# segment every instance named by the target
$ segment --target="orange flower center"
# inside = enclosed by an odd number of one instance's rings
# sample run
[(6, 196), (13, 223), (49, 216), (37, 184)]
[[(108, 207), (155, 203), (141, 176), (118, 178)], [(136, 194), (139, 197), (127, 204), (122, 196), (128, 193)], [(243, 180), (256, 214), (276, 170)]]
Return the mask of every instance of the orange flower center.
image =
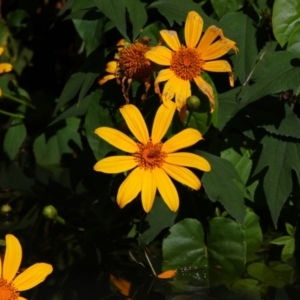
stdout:
[(176, 75), (178, 77), (184, 80), (190, 80), (200, 75), (202, 70), (202, 67), (204, 63), (204, 60), (202, 60), (200, 54), (196, 49), (192, 48), (187, 48), (183, 46), (177, 51), (172, 53), (172, 56), (170, 68)]
[(167, 155), (167, 153), (161, 150), (163, 143), (161, 143), (153, 144), (150, 140), (146, 145), (138, 143), (137, 143), (139, 150), (139, 151), (133, 154), (133, 155), (138, 163), (139, 167), (148, 170), (152, 170), (157, 167), (161, 167), (164, 162), (164, 160)]
[(137, 41), (136, 42), (122, 49), (120, 53), (119, 63), (119, 67), (124, 73), (125, 77), (130, 78), (137, 80), (144, 79), (150, 76), (152, 71), (152, 64), (149, 60), (145, 58), (144, 54), (151, 48)]
[(19, 297), (19, 293), (15, 288), (12, 282), (10, 282), (8, 283), (5, 279), (1, 278), (0, 279), (0, 299), (3, 300), (17, 300)]

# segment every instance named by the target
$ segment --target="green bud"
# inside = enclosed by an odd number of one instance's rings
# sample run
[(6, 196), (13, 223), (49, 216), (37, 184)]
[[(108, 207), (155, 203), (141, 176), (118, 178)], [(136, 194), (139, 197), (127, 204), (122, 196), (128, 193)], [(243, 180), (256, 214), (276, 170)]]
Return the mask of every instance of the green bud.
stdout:
[(192, 95), (188, 97), (186, 102), (188, 110), (193, 111), (197, 110), (200, 106), (201, 102), (199, 98), (196, 96)]
[(45, 217), (52, 220), (56, 220), (58, 216), (58, 213), (55, 207), (51, 205), (47, 205), (49, 206), (45, 206), (42, 212)]

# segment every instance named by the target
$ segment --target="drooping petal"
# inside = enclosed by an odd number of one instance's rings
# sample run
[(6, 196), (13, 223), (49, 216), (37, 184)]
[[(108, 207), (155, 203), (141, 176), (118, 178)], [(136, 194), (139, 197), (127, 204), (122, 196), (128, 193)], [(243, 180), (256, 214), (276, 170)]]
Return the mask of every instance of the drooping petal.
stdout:
[(145, 57), (150, 60), (156, 63), (156, 64), (166, 66), (170, 66), (171, 61), (172, 57), (172, 51), (169, 49), (163, 46), (155, 46), (145, 53)]
[(22, 249), (19, 241), (14, 235), (8, 234), (7, 234), (5, 238), (6, 242), (6, 247), (3, 265), (3, 278), (7, 280), (9, 282), (13, 280), (20, 266), (20, 265), (22, 258)]
[(165, 172), (165, 171), (160, 168), (156, 168), (152, 170), (155, 183), (162, 198), (170, 209), (170, 210), (175, 212), (178, 210), (179, 204), (179, 199), (177, 191), (174, 185), (169, 177)]
[(17, 276), (13, 282), (14, 285), (18, 291), (24, 291), (32, 288), (44, 281), (47, 276), (52, 273), (53, 269), (52, 265), (45, 263), (36, 263)]
[(4, 47), (0, 47), (0, 57), (2, 55), (4, 51)]
[(168, 30), (161, 30), (160, 33), (161, 36), (166, 43), (173, 51), (177, 51), (180, 49), (181, 45), (176, 31)]
[(201, 53), (202, 54), (212, 43), (217, 37), (223, 37), (223, 31), (215, 26), (213, 25), (211, 26), (208, 27), (208, 28), (201, 39), (197, 47), (197, 48)]
[(191, 91), (190, 82), (189, 80), (182, 80), (178, 79), (180, 80), (180, 84), (177, 89), (175, 95), (175, 100), (177, 108), (180, 112), (181, 109), (186, 103), (187, 98), (191, 95)]
[(180, 149), (188, 147), (196, 143), (203, 138), (202, 137), (202, 136), (198, 130), (191, 128), (187, 128), (178, 133), (172, 137), (164, 143), (161, 150), (170, 153), (174, 152)]
[(159, 108), (156, 113), (152, 128), (151, 139), (152, 137), (152, 142), (155, 144), (160, 142), (166, 133), (168, 129), (173, 118), (174, 113), (176, 109), (176, 105), (173, 101), (169, 100), (168, 104), (163, 103)]
[(116, 61), (111, 61), (107, 63), (105, 71), (109, 73), (115, 74), (114, 73), (116, 72), (117, 66), (118, 65)]
[(184, 167), (174, 165), (166, 163), (164, 163), (162, 167), (163, 170), (171, 177), (181, 183), (190, 187), (195, 190), (199, 190), (201, 186), (201, 183), (199, 179), (193, 172), (188, 169)]
[(131, 172), (123, 182), (119, 188), (117, 196), (117, 201), (118, 205), (122, 208), (133, 200), (138, 194), (141, 191), (145, 170), (140, 168), (136, 168)]
[(231, 87), (235, 86), (234, 85), (234, 76), (233, 72), (229, 72), (229, 82)]
[(128, 297), (130, 295), (131, 285), (132, 285), (131, 282), (128, 281), (122, 278), (117, 277), (112, 274), (108, 274), (110, 275), (110, 281), (112, 282), (119, 292), (121, 294), (124, 296)]
[(154, 85), (155, 89), (155, 92), (160, 95), (161, 95), (160, 89), (159, 87), (159, 83), (162, 82), (169, 80), (173, 77), (175, 77), (175, 73), (171, 70), (169, 68), (167, 69), (161, 70), (158, 74), (157, 79), (156, 77)]
[(109, 127), (100, 127), (95, 130), (96, 134), (101, 138), (115, 147), (120, 149), (124, 151), (124, 152), (133, 153), (137, 151), (138, 150), (137, 143), (129, 137), (120, 131)]
[(148, 213), (151, 209), (152, 208), (155, 197), (156, 189), (156, 185), (154, 181), (152, 171), (145, 171), (141, 190), (142, 190), (141, 194), (142, 200), (143, 209)]
[(177, 272), (176, 268), (175, 270), (169, 270), (164, 272), (157, 275), (157, 278), (164, 279), (170, 279), (176, 276)]
[(178, 85), (179, 79), (178, 80), (177, 76), (173, 76), (166, 82), (163, 89), (162, 96), (165, 99), (170, 100), (174, 98), (176, 90), (178, 89)]
[(94, 166), (94, 170), (97, 171), (110, 174), (115, 174), (127, 171), (132, 169), (137, 166), (137, 162), (135, 161), (133, 156), (111, 156), (103, 159), (97, 162)]
[(7, 63), (0, 63), (0, 74), (3, 73), (10, 72), (12, 69), (13, 68), (11, 64)]
[(16, 299), (19, 300), (27, 300), (27, 298), (21, 297), (20, 296)]
[(194, 48), (197, 44), (201, 35), (203, 28), (203, 20), (199, 14), (194, 11), (192, 11), (188, 13), (184, 29), (184, 33), (185, 37), (186, 45), (191, 48)]
[(200, 90), (208, 97), (210, 102), (211, 102), (212, 106), (211, 108), (211, 112), (213, 112), (215, 108), (215, 99), (212, 87), (200, 76), (196, 77), (195, 76), (194, 80)]
[(222, 56), (228, 52), (232, 49), (236, 51), (237, 49), (235, 46), (235, 42), (226, 38), (222, 38), (206, 48), (206, 50), (201, 52), (201, 58), (204, 60), (212, 60), (218, 58)]
[(208, 161), (202, 157), (198, 155), (193, 153), (183, 152), (177, 152), (175, 153), (171, 153), (165, 158), (165, 162), (176, 165), (189, 167), (196, 168), (202, 171), (210, 171), (211, 167)]
[(224, 60), (216, 60), (212, 61), (208, 61), (204, 63), (202, 68), (207, 71), (218, 72), (232, 72), (232, 69), (228, 61)]
[(105, 84), (106, 82), (112, 79), (115, 79), (116, 78), (114, 74), (108, 74), (110, 75), (106, 75), (98, 81), (98, 84), (101, 85)]
[(127, 104), (120, 108), (120, 111), (127, 124), (128, 127), (132, 133), (137, 139), (139, 141), (144, 144), (146, 144), (149, 140), (149, 135), (148, 130), (143, 117), (139, 110), (136, 106), (131, 104)]

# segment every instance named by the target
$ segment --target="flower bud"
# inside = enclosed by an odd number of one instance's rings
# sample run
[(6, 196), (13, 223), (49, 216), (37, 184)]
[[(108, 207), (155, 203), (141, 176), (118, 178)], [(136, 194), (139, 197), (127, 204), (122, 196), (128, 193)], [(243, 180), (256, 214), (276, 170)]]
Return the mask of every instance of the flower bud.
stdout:
[(188, 110), (193, 111), (197, 110), (200, 106), (201, 102), (199, 98), (197, 96), (193, 95), (192, 95), (188, 97), (186, 102)]
[(42, 212), (44, 216), (45, 217), (52, 220), (56, 220), (58, 216), (58, 213), (55, 207), (51, 205), (47, 205), (49, 206), (45, 206)]

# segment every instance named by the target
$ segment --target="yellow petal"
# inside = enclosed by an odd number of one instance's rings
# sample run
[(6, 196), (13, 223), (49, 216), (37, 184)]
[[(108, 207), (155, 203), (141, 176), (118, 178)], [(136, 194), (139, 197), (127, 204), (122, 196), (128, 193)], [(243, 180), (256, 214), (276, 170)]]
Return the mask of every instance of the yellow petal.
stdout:
[(205, 51), (202, 50), (201, 53), (201, 58), (204, 60), (212, 60), (218, 58), (222, 56), (228, 52), (232, 49), (237, 50), (237, 49), (235, 46), (236, 43), (233, 41), (226, 38), (222, 38), (211, 45), (205, 49)]
[(111, 61), (107, 63), (105, 71), (109, 73), (115, 74), (117, 68), (117, 64), (118, 65), (116, 61)]
[(191, 128), (187, 128), (178, 133), (164, 143), (162, 147), (162, 151), (164, 151), (168, 153), (171, 153), (176, 151), (179, 149), (185, 148), (190, 146), (196, 143), (203, 138), (202, 137), (202, 136), (198, 130)]
[(97, 171), (110, 174), (115, 174), (127, 171), (132, 169), (137, 166), (137, 162), (135, 161), (133, 156), (111, 156), (103, 159), (97, 162), (94, 166), (94, 170)]
[(172, 57), (172, 51), (169, 49), (163, 46), (157, 46), (150, 49), (150, 50), (145, 53), (145, 57), (150, 60), (158, 64), (158, 65), (169, 66), (170, 66), (171, 61)]
[(151, 139), (152, 137), (152, 142), (155, 144), (160, 142), (166, 133), (168, 129), (173, 118), (174, 113), (176, 109), (176, 107), (175, 103), (169, 100), (169, 102), (166, 106), (165, 104), (160, 105), (160, 106), (156, 113), (152, 128)]
[(137, 107), (131, 104), (127, 104), (120, 108), (120, 111), (127, 124), (128, 127), (137, 140), (144, 144), (146, 144), (149, 140), (149, 135), (148, 130), (146, 124), (142, 115)]
[[(231, 87), (235, 86), (234, 85), (234, 76), (233, 72), (229, 72), (229, 82)], [(1, 97), (1, 93), (0, 95)]]
[(152, 170), (155, 183), (162, 198), (170, 209), (170, 210), (175, 212), (178, 210), (179, 204), (179, 199), (177, 191), (174, 185), (169, 177), (165, 172), (165, 171), (160, 168), (156, 168)]
[(13, 280), (20, 266), (20, 265), (22, 258), (22, 249), (19, 241), (14, 235), (8, 234), (7, 234), (5, 238), (6, 240), (6, 247), (3, 265), (3, 278), (7, 280), (9, 282)]
[(27, 300), (27, 298), (21, 297), (20, 296), (16, 299), (19, 300)]
[(2, 95), (2, 89), (0, 89), (0, 98)]
[(177, 35), (177, 33), (176, 31), (168, 30), (161, 30), (160, 33), (161, 36), (166, 43), (173, 51), (177, 51), (180, 49), (181, 45)]
[(163, 170), (171, 177), (181, 183), (190, 187), (195, 190), (199, 190), (201, 186), (200, 180), (199, 179), (193, 172), (188, 169), (184, 167), (179, 166), (166, 163), (164, 163), (162, 167)]
[(215, 100), (213, 90), (212, 88), (202, 77), (198, 76), (199, 77), (195, 77), (194, 80), (200, 90), (208, 97), (210, 102), (212, 103), (211, 112), (213, 112), (215, 108)]
[(145, 170), (138, 167), (131, 172), (123, 182), (119, 188), (117, 196), (117, 201), (118, 205), (122, 208), (134, 199), (138, 195), (142, 188), (143, 178), (144, 178)]
[(158, 275), (157, 274), (157, 278), (164, 279), (169, 279), (175, 277), (177, 273), (177, 270), (170, 270), (166, 271)]
[(177, 108), (180, 112), (181, 109), (186, 103), (187, 98), (191, 95), (190, 81), (178, 79), (180, 84), (179, 84), (177, 89), (175, 93), (175, 100)]
[(40, 283), (44, 281), (47, 276), (52, 273), (53, 269), (53, 268), (50, 264), (44, 263), (36, 263), (17, 276), (13, 282), (13, 283), (15, 287), (18, 291), (24, 291), (36, 286)]
[(112, 283), (113, 283), (120, 293), (121, 294), (124, 296), (129, 296), (130, 294), (131, 284), (132, 283), (122, 278), (118, 278), (116, 277), (112, 274), (110, 274), (110, 279)]
[(12, 69), (13, 68), (11, 64), (7, 63), (0, 63), (0, 73), (10, 72)]
[(175, 92), (178, 88), (179, 78), (177, 76), (173, 76), (165, 83), (162, 94), (162, 97), (165, 99), (171, 100), (175, 96)]
[(101, 138), (115, 147), (129, 153), (133, 153), (137, 151), (138, 150), (137, 143), (129, 137), (120, 131), (109, 127), (100, 127), (95, 130), (96, 134)]
[(212, 61), (209, 61), (204, 63), (202, 68), (207, 71), (218, 72), (232, 72), (232, 69), (228, 61), (224, 60), (216, 60)]
[(170, 79), (175, 76), (175, 73), (171, 70), (169, 68), (167, 69), (161, 70), (158, 74), (155, 80), (155, 84), (159, 84), (158, 83), (166, 81)]
[(143, 208), (147, 214), (151, 209), (152, 208), (155, 197), (156, 191), (156, 185), (154, 181), (152, 171), (145, 171), (144, 174), (142, 186), (141, 190), (142, 190), (141, 194), (142, 198), (142, 202)]
[(0, 47), (0, 57), (2, 55), (4, 51), (4, 47)]
[(211, 26), (208, 27), (208, 28), (201, 39), (200, 42), (197, 47), (201, 54), (206, 51), (206, 50), (212, 43), (217, 37), (223, 37), (223, 31), (215, 26), (213, 25)]
[(184, 29), (184, 33), (185, 37), (186, 45), (191, 48), (194, 48), (197, 44), (201, 35), (203, 27), (203, 20), (199, 14), (194, 11), (192, 11), (188, 13)]
[(106, 75), (98, 81), (98, 84), (101, 85), (105, 84), (108, 80), (115, 79), (116, 77), (115, 75), (111, 74), (110, 75)]
[(183, 152), (177, 152), (175, 153), (171, 153), (165, 158), (165, 162), (176, 165), (189, 167), (196, 168), (202, 171), (210, 171), (211, 167), (208, 161), (202, 157), (198, 155), (193, 153)]

